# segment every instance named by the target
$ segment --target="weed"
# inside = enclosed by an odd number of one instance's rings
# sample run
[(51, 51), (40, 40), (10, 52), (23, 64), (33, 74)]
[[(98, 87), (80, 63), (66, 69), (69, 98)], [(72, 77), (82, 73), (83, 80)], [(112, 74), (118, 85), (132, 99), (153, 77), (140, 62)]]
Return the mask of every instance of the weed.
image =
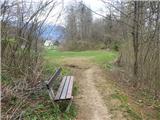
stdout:
[(11, 76), (5, 73), (1, 73), (1, 78), (2, 82), (1, 80), (2, 84), (8, 85), (13, 84), (13, 80), (12, 80)]
[(120, 93), (116, 91), (116, 93), (111, 95), (111, 96), (113, 99), (117, 99), (121, 101), (121, 104), (118, 108), (128, 113), (129, 116), (134, 120), (142, 120), (141, 116), (132, 108), (131, 107), (128, 103), (128, 97), (126, 95), (120, 94)]
[(79, 89), (77, 84), (78, 83), (74, 82), (73, 91), (73, 96), (76, 96), (78, 93), (78, 89)]
[(74, 104), (72, 104), (69, 111), (67, 112), (64, 111), (66, 108), (68, 104), (67, 102), (61, 103), (55, 103), (55, 105), (54, 105), (49, 101), (44, 101), (46, 102), (41, 102), (37, 103), (34, 107), (31, 107), (31, 106), (26, 109), (24, 117), (25, 120), (40, 120), (38, 119), (45, 120), (70, 120), (74, 118), (76, 116), (77, 112)]

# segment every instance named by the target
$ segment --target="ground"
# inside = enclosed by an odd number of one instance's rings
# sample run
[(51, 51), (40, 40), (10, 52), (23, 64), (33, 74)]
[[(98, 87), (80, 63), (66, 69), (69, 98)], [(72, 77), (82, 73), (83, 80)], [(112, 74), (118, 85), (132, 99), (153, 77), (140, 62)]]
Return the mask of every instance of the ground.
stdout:
[[(66, 75), (71, 74), (75, 76), (75, 80), (74, 85), (78, 88), (78, 92), (74, 97), (74, 102), (78, 107), (77, 111), (76, 120), (148, 120), (152, 119), (153, 120), (158, 120), (152, 116), (149, 112), (145, 112), (146, 110), (141, 107), (141, 103), (138, 103), (137, 100), (133, 99), (130, 94), (129, 91), (130, 88), (124, 87), (124, 88), (117, 85), (117, 82), (113, 76), (112, 72), (115, 70), (113, 63), (118, 56), (117, 52), (111, 51), (87, 51), (77, 52), (63, 51), (65, 52), (55, 50), (51, 50), (47, 49), (45, 53), (45, 58), (48, 62), (49, 66), (51, 66), (51, 64), (54, 64), (56, 69), (60, 65), (63, 69), (63, 75), (68, 74)], [(147, 117), (143, 114), (147, 114)]]
[[(59, 103), (53, 105), (47, 93), (46, 89), (38, 90), (30, 95), (24, 102), (25, 104), (21, 106), (21, 110), (24, 110), (24, 120), (30, 120), (32, 119), (37, 120), (41, 119), (42, 120), (94, 120), (160, 120), (160, 104), (152, 99), (154, 98), (149, 96), (148, 92), (143, 93), (138, 96), (137, 93), (142, 93), (137, 90), (132, 93), (132, 89), (123, 85), (121, 87), (118, 81), (115, 74), (113, 74), (117, 68), (113, 63), (118, 55), (115, 51), (106, 51), (102, 50), (96, 51), (83, 51), (79, 52), (67, 51), (64, 52), (50, 49), (46, 50), (44, 58), (46, 62), (44, 65), (44, 69), (43, 74), (45, 75), (43, 80), (47, 80), (53, 74), (57, 67), (62, 67), (62, 75), (73, 75), (75, 78), (73, 92), (74, 100), (72, 105), (69, 111), (65, 112), (66, 107), (68, 104), (67, 102), (63, 104)], [(9, 116), (11, 112), (6, 111), (15, 111), (14, 107), (17, 108), (22, 101), (22, 100), (12, 96), (6, 101), (2, 102), (2, 108), (6, 108), (2, 111), (4, 117)], [(150, 98), (147, 101), (146, 103), (144, 95)], [(119, 74), (117, 77), (120, 77)], [(44, 81), (41, 82), (44, 83)]]

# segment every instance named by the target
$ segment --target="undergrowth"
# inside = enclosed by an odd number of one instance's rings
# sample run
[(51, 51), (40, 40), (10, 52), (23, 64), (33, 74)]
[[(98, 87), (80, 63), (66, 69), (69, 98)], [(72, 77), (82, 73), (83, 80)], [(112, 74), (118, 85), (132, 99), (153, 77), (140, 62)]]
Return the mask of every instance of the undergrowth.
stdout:
[[(47, 59), (43, 66), (43, 71), (41, 76), (41, 80), (39, 82), (43, 87), (39, 90), (33, 91), (35, 90), (29, 91), (32, 92), (28, 94), (26, 100), (25, 97), (27, 96), (25, 96), (21, 98), (14, 94), (16, 93), (12, 92), (7, 96), (3, 99), (2, 104), (2, 114), (3, 114), (2, 118), (6, 119), (6, 114), (9, 116), (14, 114), (14, 110), (18, 110), (15, 112), (17, 118), (13, 117), (15, 119), (20, 119), (19, 116), (20, 116), (25, 120), (70, 120), (74, 119), (77, 113), (77, 109), (75, 104), (73, 102), (68, 112), (65, 112), (65, 108), (66, 109), (68, 105), (68, 100), (67, 102), (55, 103), (54, 106), (50, 99), (46, 87), (45, 89), (44, 81), (48, 80), (54, 73), (55, 71), (58, 67), (62, 67), (62, 76), (71, 74), (71, 71), (67, 68), (61, 66), (57, 63), (53, 61), (54, 62), (48, 62)], [(9, 86), (14, 85), (13, 82), (12, 77), (11, 77), (7, 74), (1, 74), (3, 86), (4, 85), (5, 85)], [(75, 83), (73, 87), (73, 95), (76, 95), (78, 90), (78, 88)], [(11, 87), (10, 87), (5, 91), (10, 91)], [(23, 94), (25, 94), (25, 91), (23, 91)], [(58, 81), (56, 85), (60, 84), (58, 83)], [(24, 102), (21, 101), (25, 100), (24, 101)], [(8, 113), (6, 112), (9, 111)]]
[(44, 92), (43, 93), (43, 94), (37, 96), (36, 94), (33, 98), (33, 95), (32, 98), (30, 102), (34, 102), (27, 105), (29, 106), (25, 109), (24, 118), (26, 120), (70, 120), (74, 118), (75, 118), (75, 117), (77, 113), (76, 106), (75, 108), (74, 102), (71, 106), (68, 112), (65, 112), (65, 110), (68, 104), (68, 102), (59, 103), (55, 103), (53, 104), (50, 99), (48, 95), (48, 93)]
[(118, 92), (117, 90), (115, 93), (111, 95), (112, 99), (116, 99), (120, 100), (121, 104), (119, 105), (117, 109), (121, 109), (119, 110), (126, 112), (129, 116), (130, 118), (131, 116), (132, 120), (143, 120), (141, 116), (142, 115), (140, 115), (129, 105), (128, 101), (128, 97), (127, 96), (123, 94)]

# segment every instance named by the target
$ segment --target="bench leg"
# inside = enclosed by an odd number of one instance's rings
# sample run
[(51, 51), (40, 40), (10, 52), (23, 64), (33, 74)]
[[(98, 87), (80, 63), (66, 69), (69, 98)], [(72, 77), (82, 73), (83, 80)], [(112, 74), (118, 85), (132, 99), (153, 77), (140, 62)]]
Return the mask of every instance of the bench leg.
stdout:
[(66, 112), (68, 112), (72, 104), (73, 97), (72, 96), (71, 100), (70, 100), (68, 105), (65, 111)]

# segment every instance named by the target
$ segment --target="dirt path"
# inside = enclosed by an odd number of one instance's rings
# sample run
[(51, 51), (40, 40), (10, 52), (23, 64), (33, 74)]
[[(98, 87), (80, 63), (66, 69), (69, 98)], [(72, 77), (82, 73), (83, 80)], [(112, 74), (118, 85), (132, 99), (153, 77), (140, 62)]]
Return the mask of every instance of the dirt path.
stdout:
[[(95, 82), (97, 80), (102, 80), (102, 79), (101, 75), (97, 73), (98, 68), (95, 66), (93, 66), (83, 72), (83, 80), (79, 80), (80, 88), (81, 86), (82, 90), (81, 98), (84, 98), (77, 101), (79, 105), (82, 110), (79, 115), (78, 118), (78, 119), (91, 120), (110, 120), (110, 114), (108, 113), (108, 109), (107, 109), (103, 100), (101, 96), (96, 87)], [(85, 109), (83, 112), (84, 107)], [(88, 113), (87, 114), (87, 115), (84, 114)]]
[[(75, 99), (76, 104), (79, 106), (79, 113), (77, 117), (77, 120), (110, 120), (110, 114), (109, 114), (104, 102), (102, 98), (95, 85), (95, 81), (103, 79), (100, 74), (97, 73), (98, 67), (90, 63), (87, 59), (83, 58), (65, 59), (65, 65), (71, 67), (76, 78), (76, 82), (78, 83), (79, 91), (79, 93)], [(67, 62), (68, 61), (70, 62)]]
[[(101, 69), (96, 65), (91, 63), (89, 59), (83, 58), (68, 58), (63, 61), (64, 65), (65, 66), (69, 67), (72, 71), (75, 77), (75, 81), (78, 86), (78, 91), (79, 89), (78, 95), (74, 98), (75, 102), (78, 106), (78, 115), (76, 119), (77, 120), (126, 120), (122, 117), (121, 116), (120, 112), (119, 114), (120, 116), (117, 117), (117, 119), (113, 119), (113, 117), (109, 111), (109, 109), (106, 105), (102, 95), (97, 86), (100, 85), (102, 85), (106, 80), (106, 78), (103, 73)], [(107, 94), (111, 94), (108, 92), (112, 91), (111, 89), (105, 91), (109, 93), (104, 93)], [(107, 87), (106, 89), (108, 89)]]

